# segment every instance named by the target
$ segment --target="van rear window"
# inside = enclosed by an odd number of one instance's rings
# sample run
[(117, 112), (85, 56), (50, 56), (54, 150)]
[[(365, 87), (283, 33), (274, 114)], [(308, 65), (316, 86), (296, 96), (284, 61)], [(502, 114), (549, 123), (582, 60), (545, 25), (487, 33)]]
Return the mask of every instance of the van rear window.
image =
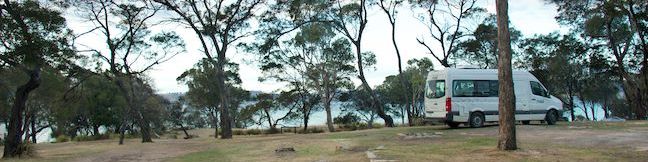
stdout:
[(426, 86), (426, 97), (429, 98), (440, 98), (445, 96), (445, 80), (429, 80)]
[(453, 80), (453, 97), (498, 97), (498, 80)]

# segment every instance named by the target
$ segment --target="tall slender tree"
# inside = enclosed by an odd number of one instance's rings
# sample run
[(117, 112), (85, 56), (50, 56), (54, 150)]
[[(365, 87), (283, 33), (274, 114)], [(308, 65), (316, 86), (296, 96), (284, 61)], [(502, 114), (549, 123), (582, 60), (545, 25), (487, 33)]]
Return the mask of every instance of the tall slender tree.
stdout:
[(66, 27), (65, 18), (62, 17), (62, 8), (51, 3), (38, 1), (13, 1), (5, 0), (0, 2), (0, 68), (15, 68), (23, 72), (29, 79), (19, 86), (15, 91), (9, 117), (8, 132), (4, 148), (3, 158), (21, 157), (25, 150), (21, 137), (24, 132), (23, 123), (26, 106), (30, 93), (39, 87), (42, 81), (41, 74), (41, 69), (47, 66), (55, 67), (69, 63), (67, 60), (74, 56), (70, 46), (68, 43), (71, 37), (70, 32)]
[(332, 15), (329, 16), (332, 20), (334, 28), (351, 42), (355, 46), (355, 50), (359, 75), (358, 76), (362, 83), (361, 85), (363, 90), (367, 91), (370, 97), (373, 102), (372, 106), (376, 111), (379, 117), (383, 119), (387, 127), (393, 127), (394, 125), (392, 117), (386, 113), (384, 106), (381, 102), (377, 95), (369, 85), (365, 77), (364, 70), (365, 63), (369, 60), (366, 55), (369, 53), (362, 52), (361, 44), (364, 31), (368, 22), (367, 13), (367, 9), (370, 4), (365, 0), (359, 0), (358, 2), (344, 3), (342, 1), (338, 1), (332, 4), (333, 8)]
[(512, 55), (511, 52), (510, 37), (508, 23), (509, 25), (508, 8), (508, 0), (496, 0), (498, 35), (498, 48), (499, 52), (498, 61), (499, 99), (499, 104), (498, 108), (499, 112), (499, 122), (500, 126), (499, 128), (498, 149), (503, 150), (516, 150), (517, 148), (515, 124), (515, 94), (513, 85), (511, 59)]
[[(97, 26), (83, 33), (76, 37), (86, 36), (89, 33), (96, 33), (104, 39), (106, 43), (104, 47), (97, 47), (92, 45), (78, 44), (78, 46), (87, 48), (82, 51), (90, 52), (101, 62), (106, 63), (110, 66), (106, 73), (96, 72), (102, 74), (116, 85), (125, 98), (128, 109), (123, 112), (119, 143), (123, 145), (124, 132), (130, 120), (136, 123), (140, 129), (142, 137), (142, 142), (152, 142), (150, 124), (143, 112), (145, 107), (144, 102), (146, 99), (144, 96), (136, 95), (136, 91), (147, 86), (142, 78), (145, 72), (157, 65), (169, 60), (179, 53), (184, 52), (184, 43), (179, 36), (172, 32), (166, 32), (152, 33), (149, 27), (156, 22), (151, 19), (161, 10), (162, 6), (145, 1), (141, 2), (118, 2), (110, 0), (95, 0), (91, 1), (78, 1), (75, 5), (80, 13), (81, 17), (95, 24)], [(103, 70), (100, 66), (97, 69)]]
[[(402, 62), (401, 57), (400, 50), (399, 50), (395, 35), (396, 35), (396, 24), (397, 8), (404, 2), (401, 0), (391, 0), (387, 2), (384, 0), (380, 0), (378, 4), (379, 6), (386, 15), (388, 19), (391, 26), (391, 34), (392, 42), (397, 57), (398, 65), (398, 69), (399, 75), (398, 75), (401, 86), (405, 88), (406, 92), (405, 94), (407, 99), (412, 99), (413, 97), (411, 85), (408, 81), (403, 74)], [(415, 101), (411, 100), (405, 100), (409, 103), (406, 108), (408, 120), (408, 124), (412, 127), (412, 112), (414, 105)]]
[(220, 100), (220, 124), (222, 129), (221, 136), (222, 139), (232, 139), (232, 122), (230, 114), (230, 93), (228, 88), (226, 88), (226, 75), (224, 69), (228, 62), (227, 55), (229, 49), (240, 39), (251, 35), (253, 33), (246, 30), (251, 26), (249, 21), (257, 17), (258, 11), (263, 5), (264, 0), (238, 0), (228, 1), (222, 0), (217, 2), (206, 0), (190, 0), (186, 1), (174, 0), (153, 0), (163, 5), (169, 10), (176, 14), (178, 18), (170, 18), (173, 20), (190, 27), (196, 34), (202, 46), (202, 51), (205, 56), (216, 68), (216, 81), (219, 93), (218, 100)]

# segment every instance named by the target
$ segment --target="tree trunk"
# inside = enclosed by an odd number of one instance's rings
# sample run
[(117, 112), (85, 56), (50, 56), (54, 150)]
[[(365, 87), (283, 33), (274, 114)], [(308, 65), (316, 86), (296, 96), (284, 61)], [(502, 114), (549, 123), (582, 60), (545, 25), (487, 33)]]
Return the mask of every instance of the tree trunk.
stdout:
[(595, 107), (594, 103), (591, 103), (591, 107), (590, 108), (591, 110), (592, 120), (595, 121), (597, 120), (595, 113)]
[(93, 136), (98, 136), (100, 134), (99, 129), (100, 126), (98, 125), (93, 125)]
[(517, 148), (515, 124), (515, 95), (512, 77), (511, 56), (510, 36), (508, 24), (509, 23), (508, 12), (508, 0), (496, 0), (498, 35), (498, 47), (499, 51), (498, 62), (499, 98), (499, 104), (498, 108), (499, 112), (499, 123), (500, 125), (499, 130), (498, 149), (503, 150), (516, 150)]
[(221, 133), (221, 139), (232, 139), (232, 127), (229, 110), (230, 110), (229, 99), (229, 89), (225, 83), (226, 78), (224, 68), (226, 64), (225, 55), (226, 49), (224, 49), (218, 53), (217, 70), (217, 82), (220, 93), (221, 107), (220, 112), (220, 126), (222, 130)]
[(267, 121), (269, 125), (271, 131), (275, 131), (276, 130), (275, 126), (272, 122), (271, 115), (268, 110), (270, 108), (262, 108), (264, 109), (264, 113), (266, 114)]
[(574, 100), (573, 96), (571, 83), (569, 83), (568, 90), (569, 100), (570, 112), (571, 120), (574, 121), (575, 121), (575, 114), (574, 110), (575, 108), (574, 104)]
[[(405, 107), (401, 106), (400, 105), (401, 109), (401, 115), (402, 113), (401, 118), (402, 121), (401, 122), (403, 126), (405, 125), (404, 121), (405, 123), (405, 112), (404, 111)], [(411, 125), (410, 126), (412, 125), (409, 123), (407, 123)]]
[(30, 128), (30, 123), (32, 114), (30, 109), (28, 108), (30, 107), (26, 107), (25, 114), (25, 118), (23, 124), (23, 129), (22, 127), (23, 133), (24, 134), (20, 136), (24, 138), (23, 142), (27, 143), (29, 142)]
[[(406, 91), (407, 96), (404, 97), (409, 99), (412, 95), (413, 96), (411, 88), (407, 82), (404, 75), (403, 76), (402, 67), (402, 62), (399, 48), (398, 47), (395, 36), (395, 20), (394, 15), (393, 15), (389, 12), (390, 8), (387, 8), (391, 6), (385, 6), (384, 2), (380, 0), (380, 5), (383, 10), (386, 14), (391, 25), (391, 34), (392, 42), (394, 49), (396, 53), (398, 64), (399, 80), (401, 84)], [(412, 126), (411, 112), (412, 108), (408, 104), (408, 107), (406, 107), (407, 111), (408, 122), (409, 126)], [(403, 120), (402, 122), (404, 126), (404, 119), (402, 119)], [(394, 5), (394, 10), (396, 4), (392, 4)], [(397, 2), (393, 2), (391, 3), (395, 3)]]
[(32, 143), (37, 143), (37, 133), (40, 131), (36, 130), (36, 122), (35, 117), (33, 114), (32, 116), (30, 124), (31, 122), (31, 131), (32, 131), (31, 135)]
[(330, 100), (324, 97), (324, 105), (327, 117), (327, 125), (329, 132), (335, 132), (335, 127), (334, 129), (333, 123), (331, 111), (331, 106), (330, 102), (327, 101), (331, 101)]
[(609, 118), (608, 102), (608, 97), (605, 97), (603, 105), (604, 115), (604, 116), (606, 119)]
[(215, 108), (211, 108), (213, 109), (210, 109), (210, 112), (212, 120), (212, 125), (214, 128), (214, 138), (216, 138), (216, 140), (219, 136), (218, 125), (219, 121), (218, 123), (218, 117), (217, 110)]
[(29, 97), (29, 93), (38, 88), (41, 82), (40, 74), (41, 66), (36, 66), (33, 70), (29, 71), (30, 78), (27, 83), (19, 87), (16, 91), (14, 100), (11, 111), (7, 133), (8, 133), (5, 143), (4, 150), (3, 158), (7, 158), (20, 157), (24, 150), (19, 149), (22, 144), (21, 139), (21, 135), (23, 134), (22, 127), (23, 121), (22, 116), (26, 107), (26, 103)]
[(139, 126), (141, 130), (140, 130), (142, 138), (142, 143), (148, 143), (153, 142), (152, 139), (151, 129), (149, 124), (145, 117), (141, 115), (141, 113), (140, 112), (140, 116), (138, 119), (138, 126)]
[(125, 133), (127, 125), (125, 120), (123, 120), (121, 125), (120, 127), (119, 134), (120, 132), (119, 141), (119, 145), (123, 145), (125, 136)]
[(303, 130), (305, 132), (303, 133), (308, 133), (308, 125), (309, 115), (306, 113), (305, 112), (303, 116), (304, 116), (303, 122), (304, 126)]
[[(623, 90), (627, 101), (634, 113), (636, 119), (641, 119), (645, 117), (646, 113), (645, 109), (643, 108), (642, 103), (643, 102), (639, 87), (637, 83), (628, 73), (625, 69), (623, 60), (627, 51), (623, 51), (623, 53), (618, 49), (616, 41), (613, 36), (612, 31), (612, 27), (613, 17), (606, 16), (606, 36), (608, 39), (608, 44), (610, 48), (611, 48), (616, 59), (617, 68), (619, 76), (622, 81)], [(634, 93), (631, 91), (636, 91)]]
[(354, 43), (356, 47), (357, 63), (359, 72), (359, 79), (361, 80), (363, 88), (370, 96), (375, 110), (379, 117), (383, 119), (386, 127), (394, 127), (393, 118), (392, 120), (391, 116), (387, 115), (382, 104), (372, 89), (368, 84), (368, 83), (365, 78), (364, 73), (362, 61), (362, 58), (360, 42), (354, 42)]
[(589, 118), (588, 108), (585, 102), (585, 100), (582, 96), (584, 95), (581, 94), (580, 96), (582, 97), (578, 99), (580, 99), (583, 106), (582, 108), (584, 112), (584, 114), (587, 120), (591, 120), (590, 116)]
[(186, 127), (184, 127), (182, 123), (177, 123), (177, 127), (178, 125), (183, 132), (184, 132), (185, 136), (184, 140), (185, 139), (189, 139), (190, 137), (190, 136), (187, 131)]

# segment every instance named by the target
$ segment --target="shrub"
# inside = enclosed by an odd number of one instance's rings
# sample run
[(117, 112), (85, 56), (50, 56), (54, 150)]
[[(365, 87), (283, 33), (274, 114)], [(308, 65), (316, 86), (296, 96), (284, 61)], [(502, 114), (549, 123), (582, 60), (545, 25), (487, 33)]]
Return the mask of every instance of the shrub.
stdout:
[(308, 131), (310, 133), (324, 133), (325, 131), (324, 129), (315, 127), (313, 128), (309, 128)]
[(247, 135), (247, 131), (242, 129), (236, 129), (232, 131), (232, 134), (235, 135)]
[(426, 122), (424, 118), (422, 117), (415, 117), (412, 119), (413, 125), (414, 126), (422, 126), (426, 125)]
[(59, 143), (66, 142), (70, 141), (70, 138), (68, 136), (64, 135), (60, 135), (55, 138), (55, 143)]
[(93, 141), (97, 140), (110, 139), (111, 137), (111, 135), (109, 134), (98, 134), (100, 135), (88, 136), (83, 135), (74, 137), (73, 141)]
[(263, 131), (259, 129), (248, 129), (247, 131), (246, 129), (246, 134), (249, 135), (259, 135), (263, 133)]
[(316, 127), (312, 127), (308, 128), (305, 132), (303, 129), (299, 129), (298, 128), (297, 133), (301, 134), (310, 133), (323, 133), (326, 131), (322, 128)]
[(22, 151), (24, 153), (21, 155), (25, 155), (29, 157), (35, 157), (37, 154), (37, 152), (34, 146), (30, 143), (23, 143), (19, 145), (18, 149)]
[(360, 117), (353, 113), (349, 112), (347, 113), (334, 118), (333, 121), (334, 124), (346, 125), (350, 124), (357, 123), (360, 121)]
[(267, 134), (276, 134), (281, 133), (279, 129), (273, 128), (275, 129), (271, 128), (269, 129), (264, 130), (264, 133)]
[[(135, 134), (125, 133), (124, 138), (127, 139), (134, 138), (138, 138), (141, 137), (137, 134)], [(108, 133), (109, 139), (119, 139), (120, 134), (118, 133), (110, 133), (109, 135)]]

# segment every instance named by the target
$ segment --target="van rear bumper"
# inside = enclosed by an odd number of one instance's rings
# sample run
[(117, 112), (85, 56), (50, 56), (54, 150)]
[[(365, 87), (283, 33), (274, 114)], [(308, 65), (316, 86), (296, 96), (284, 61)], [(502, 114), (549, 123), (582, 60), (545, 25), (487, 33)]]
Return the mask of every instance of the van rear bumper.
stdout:
[[(426, 116), (425, 119), (426, 122), (443, 123), (454, 122), (454, 116), (459, 116), (459, 111), (452, 111), (449, 113), (445, 113), (445, 115), (444, 116), (439, 114), (438, 115), (434, 115)], [(438, 117), (441, 116), (443, 117)]]

